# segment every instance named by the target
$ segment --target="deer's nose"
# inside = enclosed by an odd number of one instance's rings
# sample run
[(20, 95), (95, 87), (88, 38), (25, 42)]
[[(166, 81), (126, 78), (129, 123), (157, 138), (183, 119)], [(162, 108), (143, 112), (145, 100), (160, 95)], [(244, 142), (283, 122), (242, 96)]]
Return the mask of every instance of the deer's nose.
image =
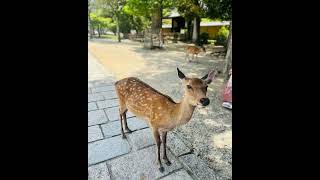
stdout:
[(200, 102), (203, 106), (205, 106), (209, 105), (210, 101), (208, 98), (202, 98), (201, 97)]

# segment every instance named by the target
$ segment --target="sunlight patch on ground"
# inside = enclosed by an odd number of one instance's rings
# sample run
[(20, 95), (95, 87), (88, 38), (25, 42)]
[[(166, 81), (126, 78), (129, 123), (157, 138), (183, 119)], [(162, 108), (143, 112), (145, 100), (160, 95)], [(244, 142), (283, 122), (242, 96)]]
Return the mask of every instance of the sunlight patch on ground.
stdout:
[[(92, 42), (88, 43), (88, 50), (104, 65), (104, 66), (109, 68), (111, 72), (113, 72), (116, 77), (116, 79), (121, 79), (127, 77), (132, 76), (137, 72), (141, 71), (146, 68), (145, 62), (143, 58), (140, 55), (130, 51), (124, 50), (120, 50), (126, 48), (124, 44), (118, 45), (117, 44), (107, 45), (107, 46), (102, 44)], [(120, 52), (118, 53), (112, 53), (114, 52)]]
[(214, 135), (212, 138), (213, 138), (214, 146), (214, 147), (221, 148), (232, 148), (232, 132), (233, 131), (229, 130), (224, 132), (223, 133)]

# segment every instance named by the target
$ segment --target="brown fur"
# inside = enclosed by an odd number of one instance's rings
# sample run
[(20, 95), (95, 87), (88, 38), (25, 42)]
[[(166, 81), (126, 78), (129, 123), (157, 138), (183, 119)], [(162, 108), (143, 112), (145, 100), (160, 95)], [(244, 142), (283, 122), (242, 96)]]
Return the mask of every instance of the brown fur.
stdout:
[(200, 48), (195, 46), (188, 46), (185, 48), (186, 54), (185, 60), (186, 59), (188, 58), (188, 62), (191, 62), (189, 58), (190, 53), (192, 55), (192, 59), (194, 59), (194, 55), (196, 55), (196, 59), (198, 59), (198, 54), (201, 52), (205, 52), (205, 49), (204, 48)]
[[(133, 77), (129, 77), (116, 82), (115, 85), (117, 94), (119, 98), (119, 109), (121, 124), (121, 129), (122, 137), (125, 138), (124, 130), (131, 132), (127, 125), (126, 112), (129, 110), (138, 117), (144, 119), (149, 125), (152, 131), (154, 139), (158, 147), (157, 152), (158, 163), (160, 166), (160, 171), (164, 170), (161, 163), (160, 156), (160, 132), (164, 145), (164, 154), (163, 158), (168, 166), (171, 164), (166, 155), (166, 138), (167, 132), (180, 125), (187, 123), (191, 118), (194, 110), (200, 99), (206, 97), (206, 86), (209, 81), (196, 78), (183, 78), (182, 80), (185, 87), (185, 93), (180, 103), (176, 103), (168, 96), (161, 93), (137, 78)], [(186, 87), (188, 85), (193, 87), (192, 91)], [(212, 75), (209, 77), (212, 79)]]

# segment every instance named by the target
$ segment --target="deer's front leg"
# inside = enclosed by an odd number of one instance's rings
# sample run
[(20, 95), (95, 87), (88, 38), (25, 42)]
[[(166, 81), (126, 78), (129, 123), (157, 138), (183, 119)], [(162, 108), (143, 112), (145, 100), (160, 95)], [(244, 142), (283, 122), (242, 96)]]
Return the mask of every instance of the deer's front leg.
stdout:
[(121, 131), (122, 139), (126, 139), (126, 136), (124, 132), (123, 121), (123, 115), (119, 109), (120, 120), (121, 126)]
[(189, 63), (190, 61), (189, 56), (187, 52), (185, 58), (185, 61), (186, 59)]
[(164, 161), (166, 164), (166, 165), (170, 166), (171, 164), (171, 163), (168, 158), (167, 156), (166, 149), (167, 132), (163, 132), (162, 135), (163, 150), (164, 155), (163, 156)]
[(164, 169), (161, 163), (160, 154), (160, 147), (161, 145), (160, 136), (157, 128), (152, 128), (152, 131), (155, 142), (157, 146), (157, 154), (156, 152), (157, 159), (157, 163), (159, 166), (159, 170), (160, 172), (164, 172)]

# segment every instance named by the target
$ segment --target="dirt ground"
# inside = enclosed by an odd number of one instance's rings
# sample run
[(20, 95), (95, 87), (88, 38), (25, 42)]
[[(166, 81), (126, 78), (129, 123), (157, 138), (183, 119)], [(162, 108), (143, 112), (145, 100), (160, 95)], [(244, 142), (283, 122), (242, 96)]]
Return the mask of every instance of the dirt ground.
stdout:
[[(219, 70), (223, 69), (223, 60), (206, 54), (199, 55), (198, 59), (198, 63), (193, 62), (189, 64), (185, 59), (185, 54), (183, 50), (185, 44), (181, 43), (168, 45), (162, 50), (157, 49), (153, 50), (144, 49), (141, 43), (129, 41), (124, 41), (121, 43), (109, 40), (90, 40), (88, 46), (91, 53), (99, 59), (106, 69), (114, 74), (117, 80), (123, 78), (130, 76), (134, 76), (139, 78), (161, 92), (168, 95), (178, 102), (182, 96), (181, 84), (176, 71), (177, 66), (188, 77), (202, 77), (212, 69)], [(194, 153), (207, 162), (212, 169), (214, 169), (218, 176), (224, 179), (232, 179), (232, 112), (226, 109), (221, 106), (221, 92), (223, 88), (223, 79), (219, 76), (214, 82), (209, 85), (208, 90), (208, 96), (211, 102), (208, 108), (196, 110), (191, 121), (185, 125), (175, 129), (172, 133), (174, 133), (182, 139), (186, 145), (194, 150)]]

